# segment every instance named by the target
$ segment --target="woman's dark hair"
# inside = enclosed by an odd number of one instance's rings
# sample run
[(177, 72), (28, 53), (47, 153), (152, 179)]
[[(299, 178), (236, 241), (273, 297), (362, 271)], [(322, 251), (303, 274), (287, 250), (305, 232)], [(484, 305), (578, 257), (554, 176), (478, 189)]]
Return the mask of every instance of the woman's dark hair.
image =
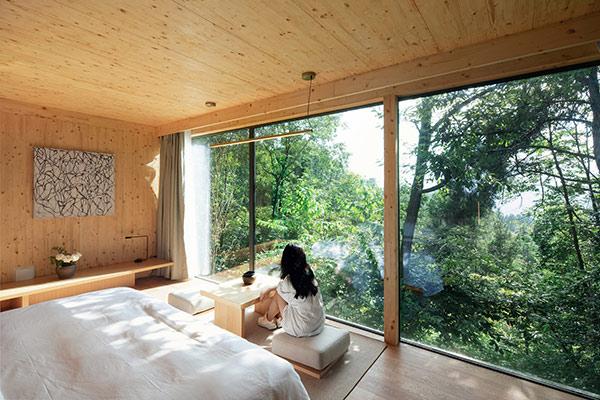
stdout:
[(299, 297), (304, 298), (310, 295), (317, 295), (318, 289), (314, 282), (314, 274), (306, 260), (306, 256), (302, 248), (293, 244), (288, 244), (284, 249), (281, 260), (281, 280), (289, 276), (292, 285), (296, 291), (295, 299)]

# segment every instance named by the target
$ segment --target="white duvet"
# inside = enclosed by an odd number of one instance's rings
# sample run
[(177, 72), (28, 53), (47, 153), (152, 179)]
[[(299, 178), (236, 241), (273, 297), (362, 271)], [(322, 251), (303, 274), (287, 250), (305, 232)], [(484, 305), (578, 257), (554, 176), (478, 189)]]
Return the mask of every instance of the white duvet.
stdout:
[(47, 302), (20, 309), (0, 313), (0, 345), (1, 393), (6, 400), (37, 399), (67, 400), (71, 399), (309, 399), (297, 374), (289, 363), (253, 344), (209, 323), (202, 323), (164, 303), (132, 289), (115, 288)]

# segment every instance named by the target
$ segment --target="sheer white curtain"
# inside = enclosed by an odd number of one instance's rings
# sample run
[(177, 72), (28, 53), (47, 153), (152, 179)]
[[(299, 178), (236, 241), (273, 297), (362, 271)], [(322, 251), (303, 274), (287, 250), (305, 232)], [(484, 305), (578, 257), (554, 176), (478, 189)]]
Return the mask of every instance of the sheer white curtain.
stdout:
[(163, 274), (171, 279), (184, 280), (197, 275), (205, 275), (210, 273), (210, 148), (202, 140), (192, 141), (190, 131), (161, 137), (159, 190), (157, 218), (157, 257), (174, 261), (175, 266)]
[(187, 257), (188, 269), (191, 276), (211, 274), (210, 261), (210, 190), (211, 185), (210, 178), (210, 147), (201, 137), (191, 141), (191, 145), (185, 155), (185, 179), (186, 183), (185, 198), (185, 246)]

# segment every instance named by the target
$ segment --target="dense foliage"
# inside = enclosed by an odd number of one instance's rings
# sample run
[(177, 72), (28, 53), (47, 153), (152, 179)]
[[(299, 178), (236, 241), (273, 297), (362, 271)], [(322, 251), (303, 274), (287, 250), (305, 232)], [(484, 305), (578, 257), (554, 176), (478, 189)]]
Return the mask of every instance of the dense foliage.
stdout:
[[(399, 185), (402, 244), (401, 336), (599, 394), (600, 390), (600, 95), (598, 88), (598, 67), (580, 70), (447, 93), (400, 103), (401, 120), (414, 126), (415, 142), (411, 157), (404, 158)], [(350, 172), (345, 145), (335, 140), (340, 118), (335, 115), (279, 124), (257, 131), (257, 135), (301, 129), (310, 124), (316, 133), (256, 144), (256, 228), (258, 265), (273, 264), (287, 240), (304, 246), (315, 270), (329, 314), (378, 329), (383, 329), (382, 245), (383, 241), (383, 190), (374, 182)], [(213, 268), (215, 272), (245, 263), (248, 252), (248, 156), (246, 145), (214, 149), (212, 169)], [(507, 207), (520, 197), (525, 206)]]

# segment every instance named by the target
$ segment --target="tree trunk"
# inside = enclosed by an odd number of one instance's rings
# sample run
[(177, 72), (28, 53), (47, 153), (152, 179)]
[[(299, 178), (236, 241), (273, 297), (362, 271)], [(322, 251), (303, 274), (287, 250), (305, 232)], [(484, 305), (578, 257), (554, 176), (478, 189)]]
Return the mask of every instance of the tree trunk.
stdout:
[(410, 195), (402, 231), (401, 256), (402, 264), (403, 268), (408, 267), (412, 250), (413, 239), (421, 203), (425, 176), (427, 171), (427, 157), (431, 143), (432, 130), (431, 127), (433, 100), (429, 98), (424, 98), (419, 106), (419, 138), (417, 148), (417, 155), (415, 167), (415, 173), (411, 187)]
[[(589, 194), (592, 207), (592, 220), (598, 230), (596, 232), (594, 236), (595, 241), (600, 247), (600, 211), (597, 202), (597, 198), (594, 187), (594, 178), (592, 175), (590, 168), (590, 159), (583, 156), (589, 154), (588, 138), (587, 131), (585, 138), (585, 150), (581, 148), (579, 137), (579, 132), (576, 130), (573, 136), (579, 153), (583, 155), (577, 157), (584, 171), (587, 182), (587, 190)], [(581, 152), (585, 151), (585, 153)]]
[(277, 158), (277, 150), (267, 148), (271, 162), (271, 171), (268, 171), (274, 180), (274, 185), (271, 189), (271, 218), (276, 219), (280, 217), (281, 213), (281, 209), (283, 190), (288, 174), (290, 154), (290, 149), (286, 142), (284, 156), (281, 160)]
[(578, 234), (574, 218), (574, 213), (569, 194), (567, 184), (555, 150), (554, 149), (552, 128), (550, 126), (549, 131), (549, 137), (548, 141), (550, 146), (552, 149), (551, 151), (555, 166), (561, 183), (561, 187), (569, 222), (569, 226), (574, 248), (576, 254), (579, 267), (582, 271), (585, 271), (585, 267), (579, 242)]
[(276, 178), (272, 189), (271, 202), (271, 218), (273, 219), (277, 219), (278, 215), (279, 208), (280, 188), (281, 183), (279, 179), (277, 178)]
[(427, 171), (427, 160), (430, 149), (433, 132), (437, 132), (454, 115), (462, 109), (476, 100), (482, 98), (487, 94), (494, 91), (493, 86), (480, 91), (477, 91), (472, 95), (453, 105), (445, 113), (433, 126), (432, 121), (432, 110), (437, 101), (435, 98), (430, 97), (422, 99), (418, 107), (419, 125), (419, 138), (417, 148), (417, 157), (415, 165), (415, 175), (413, 179), (406, 215), (402, 230), (402, 239), (400, 252), (402, 265), (403, 269), (409, 265), (415, 231), (421, 204), (423, 194), (435, 191), (446, 185), (448, 176), (439, 183), (429, 188), (423, 189), (424, 181)]
[(593, 148), (596, 165), (600, 172), (600, 91), (597, 70), (597, 66), (591, 69), (587, 77), (587, 84), (592, 112), (592, 132)]

